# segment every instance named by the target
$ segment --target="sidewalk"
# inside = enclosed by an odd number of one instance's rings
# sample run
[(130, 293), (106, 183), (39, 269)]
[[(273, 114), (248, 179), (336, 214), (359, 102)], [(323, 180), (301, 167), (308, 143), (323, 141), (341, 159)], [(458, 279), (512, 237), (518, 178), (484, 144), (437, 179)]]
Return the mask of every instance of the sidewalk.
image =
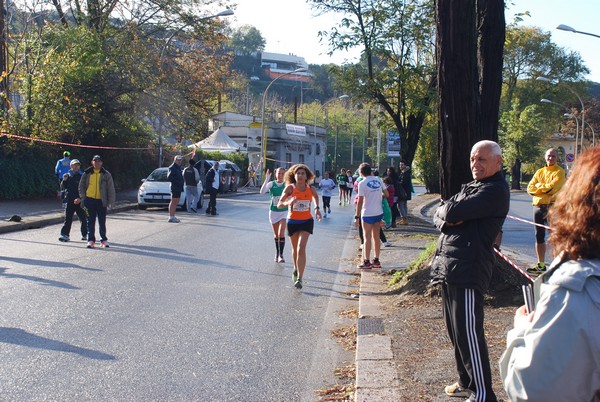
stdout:
[(387, 273), (391, 270), (401, 270), (407, 268), (410, 263), (415, 260), (428, 243), (424, 236), (435, 236), (439, 234), (433, 225), (426, 220), (427, 210), (439, 202), (439, 195), (424, 194), (413, 197), (408, 203), (410, 224), (385, 231), (392, 243), (392, 247), (382, 247), (380, 257), (383, 267), (383, 271), (375, 270), (361, 271), (359, 306), (359, 316), (357, 326), (356, 369), (356, 402), (382, 402), (403, 400), (392, 345), (393, 338), (386, 329), (387, 312), (382, 303), (382, 299), (389, 290), (385, 282), (391, 278)]
[[(52, 196), (51, 198), (40, 199), (5, 200), (0, 201), (0, 234), (29, 229), (39, 228), (50, 225), (62, 223), (64, 220), (64, 211), (62, 207), (62, 203)], [(138, 189), (117, 191), (115, 204), (112, 209), (108, 210), (108, 214), (112, 214), (137, 208), (137, 195)], [(238, 196), (260, 192), (258, 187), (252, 188), (242, 187), (236, 192), (230, 192), (219, 194), (218, 198), (225, 198)], [(19, 222), (12, 222), (8, 220), (14, 215), (18, 215), (23, 219)], [(205, 202), (209, 198), (205, 195)]]

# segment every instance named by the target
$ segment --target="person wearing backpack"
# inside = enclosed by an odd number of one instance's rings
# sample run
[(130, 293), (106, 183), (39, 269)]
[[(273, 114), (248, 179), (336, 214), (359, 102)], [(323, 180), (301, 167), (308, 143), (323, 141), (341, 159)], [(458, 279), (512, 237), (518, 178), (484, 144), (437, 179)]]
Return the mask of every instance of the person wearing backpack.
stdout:
[(195, 161), (192, 159), (190, 159), (188, 167), (184, 169), (183, 174), (184, 181), (185, 185), (186, 197), (186, 207), (187, 211), (195, 213), (197, 212), (196, 207), (199, 201), (199, 196), (197, 187), (200, 180), (200, 175), (198, 171), (195, 167)]

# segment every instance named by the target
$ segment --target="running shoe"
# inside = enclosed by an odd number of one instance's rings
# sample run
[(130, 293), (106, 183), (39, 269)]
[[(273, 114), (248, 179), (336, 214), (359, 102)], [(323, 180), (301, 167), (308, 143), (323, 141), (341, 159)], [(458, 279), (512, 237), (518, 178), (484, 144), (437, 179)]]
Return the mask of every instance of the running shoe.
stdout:
[(343, 202), (339, 202), (338, 206), (339, 204), (341, 207), (342, 203)]
[(168, 220), (169, 223), (180, 223), (180, 220), (174, 216), (172, 218), (171, 216)]
[(108, 242), (106, 241), (101, 241), (101, 248), (108, 248), (110, 247)]
[(277, 254), (274, 258), (274, 262), (279, 262), (279, 257)]
[(298, 289), (302, 289), (302, 281), (301, 279), (297, 279), (294, 284), (294, 287)]
[(527, 269), (528, 274), (529, 273), (536, 274), (540, 274), (546, 271), (546, 264), (543, 262), (538, 262), (535, 266)]
[(327, 213), (326, 212), (323, 214), (323, 218), (326, 218), (327, 217)]
[(454, 397), (470, 397), (471, 391), (462, 387), (457, 382), (451, 385), (447, 386), (446, 386), (444, 390), (447, 396)]
[(384, 247), (390, 247), (393, 245), (389, 242), (385, 242), (384, 245)]
[(375, 268), (381, 268), (381, 264), (378, 258), (374, 258), (372, 263), (372, 267)]
[(332, 209), (328, 208), (328, 213), (331, 214), (331, 210)]
[(370, 262), (369, 260), (365, 260), (363, 263), (358, 265), (357, 268), (362, 269), (369, 269), (373, 268), (373, 266)]
[(70, 241), (70, 240), (69, 236), (65, 235), (62, 235), (57, 239), (62, 242), (66, 242)]
[(94, 248), (95, 244), (95, 242), (93, 241), (88, 241), (87, 244), (86, 248)]
[(86, 241), (87, 240), (87, 236), (82, 236), (81, 239), (82, 241)]
[(281, 263), (285, 263), (285, 261), (283, 257), (284, 256), (279, 256), (277, 262)]
[(298, 279), (298, 271), (294, 270), (292, 276), (293, 281), (296, 282)]

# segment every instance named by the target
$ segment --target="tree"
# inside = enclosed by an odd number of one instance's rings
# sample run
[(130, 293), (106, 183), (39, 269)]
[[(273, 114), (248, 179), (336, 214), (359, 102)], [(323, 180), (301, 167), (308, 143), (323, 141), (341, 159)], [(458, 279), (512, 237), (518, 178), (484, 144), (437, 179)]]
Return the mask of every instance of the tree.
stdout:
[[(550, 77), (558, 81), (574, 81), (581, 80), (584, 74), (589, 73), (589, 69), (585, 67), (579, 54), (560, 47), (551, 41), (551, 34), (536, 27), (521, 27), (513, 23), (507, 27), (503, 61), (503, 95), (502, 107), (505, 112), (512, 108), (511, 104), (514, 97), (524, 100), (527, 92), (531, 92), (531, 87), (526, 85), (518, 87), (519, 81), (527, 80), (541, 76)], [(539, 95), (535, 94), (537, 98), (535, 102), (539, 101)]]
[(458, 192), (462, 184), (470, 180), (469, 157), (470, 149), (473, 144), (484, 139), (497, 140), (498, 115), (501, 90), (502, 54), (505, 27), (504, 18), (504, 2), (500, 0), (467, 0), (459, 2), (451, 0), (436, 0), (437, 41), (438, 111), (440, 135), (440, 160), (441, 192), (442, 198), (447, 198)]
[(514, 102), (511, 111), (503, 113), (501, 120), (502, 128), (500, 135), (500, 143), (503, 150), (504, 162), (504, 166), (511, 166), (512, 180), (511, 189), (520, 189), (520, 175), (522, 163), (532, 163), (536, 161), (542, 151), (540, 147), (543, 142), (544, 135), (541, 129), (542, 125), (542, 116), (538, 111), (539, 105), (529, 105), (522, 110), (519, 102)]
[(256, 52), (261, 52), (265, 49), (266, 41), (262, 36), (259, 30), (253, 26), (249, 25), (243, 25), (232, 32), (229, 41), (229, 46), (239, 55), (246, 56)]
[[(507, 147), (512, 147), (513, 136), (523, 134), (522, 129), (514, 132), (515, 122), (521, 118), (521, 124), (525, 124), (522, 119), (530, 115), (526, 110), (529, 105), (538, 104), (541, 98), (550, 98), (553, 102), (568, 105), (567, 99), (573, 101), (573, 94), (562, 85), (549, 86), (534, 79), (539, 76), (550, 77), (560, 82), (568, 82), (581, 79), (584, 74), (590, 72), (584, 65), (578, 53), (568, 51), (551, 42), (551, 34), (536, 27), (521, 27), (516, 25), (519, 20), (508, 26), (505, 45), (503, 76), (503, 92), (501, 106), (501, 123), (500, 140)], [(550, 133), (563, 121), (562, 112), (573, 112), (568, 108), (557, 113), (555, 106), (546, 105), (542, 108), (537, 108), (535, 112), (537, 116), (537, 141), (524, 141), (519, 144), (519, 152), (512, 155), (506, 163), (511, 169), (513, 180), (512, 185), (513, 189), (519, 189), (522, 163), (534, 162), (533, 154), (539, 158), (540, 153), (539, 144), (546, 137), (545, 133)], [(585, 93), (583, 85), (564, 84), (574, 86), (577, 93)], [(511, 121), (511, 128), (506, 126)], [(522, 109), (516, 111), (515, 107)]]
[[(322, 12), (333, 12), (342, 14), (341, 22), (329, 32), (320, 32), (320, 36), (329, 43), (331, 53), (353, 47), (361, 47), (363, 51), (361, 61), (354, 65), (345, 65), (340, 68), (333, 68), (332, 73), (338, 80), (339, 88), (352, 97), (355, 103), (382, 105), (382, 115), (379, 121), (391, 124), (400, 135), (401, 143), (401, 156), (408, 164), (412, 163), (417, 148), (421, 127), (426, 116), (430, 111), (430, 104), (434, 96), (435, 77), (434, 70), (433, 37), (433, 16), (431, 2), (427, 0), (396, 0), (375, 2), (363, 0), (312, 0), (313, 7)], [(391, 127), (380, 127), (385, 131)]]

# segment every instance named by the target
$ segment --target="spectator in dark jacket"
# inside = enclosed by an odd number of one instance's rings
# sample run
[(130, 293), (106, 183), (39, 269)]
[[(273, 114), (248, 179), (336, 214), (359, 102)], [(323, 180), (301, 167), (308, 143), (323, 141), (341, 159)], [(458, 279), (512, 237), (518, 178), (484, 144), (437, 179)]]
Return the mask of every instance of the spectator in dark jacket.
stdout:
[(179, 219), (175, 215), (176, 211), (181, 195), (183, 191), (184, 184), (184, 180), (181, 167), (184, 158), (180, 155), (175, 156), (173, 164), (170, 165), (168, 169), (167, 179), (170, 181), (171, 198), (168, 209), (169, 209), (169, 217), (168, 222), (173, 223), (180, 223)]
[(218, 190), (220, 185), (219, 162), (215, 161), (209, 170), (206, 174), (205, 181), (207, 190), (209, 193), (209, 203), (206, 209), (206, 215), (214, 216), (218, 214), (216, 210), (216, 201)]
[(484, 294), (489, 286), (495, 261), (493, 243), (502, 226), (508, 212), (510, 194), (508, 186), (500, 171), (502, 160), (500, 147), (494, 141), (480, 141), (474, 145), (471, 151), (470, 164), (474, 181), (463, 186), (460, 192), (441, 204), (434, 216), (434, 224), (441, 231), (435, 256), (432, 262), (432, 283), (441, 284), (444, 316), (450, 339), (454, 347), (456, 363), (459, 377), (457, 382), (444, 388), (448, 396), (464, 397), (483, 402), (497, 402), (492, 386), (490, 365), (483, 324), (484, 314)]
[(64, 193), (65, 213), (65, 219), (63, 227), (61, 229), (61, 234), (58, 240), (64, 242), (68, 242), (74, 214), (76, 213), (80, 222), (80, 228), (83, 241), (87, 239), (87, 230), (86, 215), (81, 204), (81, 198), (79, 194), (79, 185), (82, 175), (80, 168), (80, 161), (76, 159), (70, 160), (70, 170), (62, 176), (61, 189)]
[(407, 201), (411, 200), (412, 196), (413, 188), (412, 183), (411, 170), (409, 166), (408, 167), (403, 159), (399, 163), (399, 186), (397, 195), (398, 199), (398, 207), (400, 218), (399, 224), (404, 225), (408, 225), (408, 212)]
[(400, 186), (400, 179), (398, 174), (394, 168), (390, 166), (386, 171), (386, 176), (391, 179), (394, 190), (393, 202), (390, 205), (391, 210), (392, 214), (392, 220), (391, 227), (394, 228), (397, 226), (397, 218), (400, 216), (398, 206), (398, 195), (399, 191), (398, 187)]

